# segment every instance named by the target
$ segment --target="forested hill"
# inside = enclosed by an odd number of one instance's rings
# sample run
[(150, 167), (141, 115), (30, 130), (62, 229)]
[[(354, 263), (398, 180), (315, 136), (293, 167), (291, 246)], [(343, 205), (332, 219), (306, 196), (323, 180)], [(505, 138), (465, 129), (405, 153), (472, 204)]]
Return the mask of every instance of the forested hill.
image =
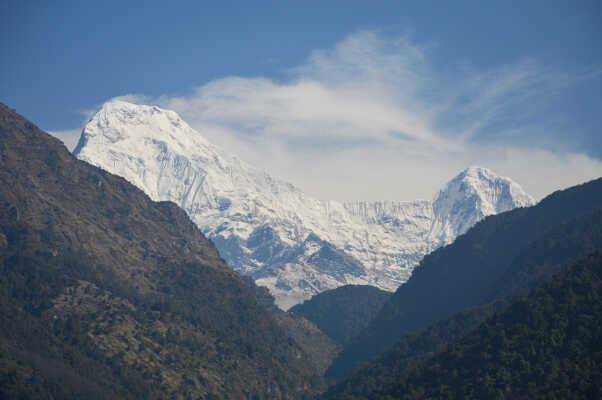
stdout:
[(535, 206), (511, 211), (486, 218), (450, 245), (436, 251), (425, 257), (408, 282), (401, 286), (385, 304), (379, 313), (366, 329), (344, 349), (328, 371), (329, 377), (340, 378), (345, 377), (357, 362), (365, 361), (390, 347), (405, 334), (421, 330), (436, 322), (464, 309), (477, 306), (490, 300), (493, 293), (512, 266), (514, 259), (530, 244), (543, 236), (551, 229), (561, 223), (598, 210), (602, 205), (602, 178), (552, 194)]
[(421, 332), (404, 335), (395, 345), (354, 372), (351, 376), (330, 389), (326, 399), (370, 398), (399, 379), (407, 368), (411, 367), (439, 352), (445, 350), (447, 346), (461, 339), (498, 311), (504, 310), (512, 299), (522, 295), (527, 295), (532, 288), (550, 279), (566, 265), (595, 251), (602, 248), (602, 208), (591, 213), (557, 225), (542, 237), (524, 248), (515, 259), (507, 275), (498, 286), (492, 302), (462, 311), (448, 318), (437, 322)]
[(494, 316), (472, 333), (418, 367), (406, 371), (394, 385), (376, 397), (384, 399), (443, 398), (468, 399), (500, 398), (515, 399), (562, 399), (583, 398), (596, 399), (602, 397), (602, 252), (597, 252), (573, 265), (554, 279), (532, 291), (528, 297), (515, 300), (507, 310)]
[(310, 323), (296, 321), (274, 307), (270, 295), (230, 269), (219, 256), (215, 248), (174, 203), (154, 203), (141, 191), (122, 179), (74, 158), (62, 144), (4, 105), (0, 104), (0, 353), (0, 398), (125, 398), (255, 398), (294, 399), (311, 396), (336, 347)]
[(291, 308), (289, 312), (296, 315), (300, 315), (313, 322), (323, 332), (340, 345), (344, 346), (364, 329), (379, 311), (382, 306), (392, 293), (384, 291), (372, 286), (362, 285), (348, 285), (320, 293), (308, 300)]

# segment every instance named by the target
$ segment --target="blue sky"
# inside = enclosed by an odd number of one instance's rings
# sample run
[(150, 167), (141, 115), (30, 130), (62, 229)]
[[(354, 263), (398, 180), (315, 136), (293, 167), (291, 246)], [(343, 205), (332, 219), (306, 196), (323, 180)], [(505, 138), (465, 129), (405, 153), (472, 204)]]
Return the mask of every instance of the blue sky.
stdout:
[(397, 199), (430, 198), (445, 181), (470, 164), (481, 164), (516, 180), (537, 197), (602, 174), (602, 1), (472, 1), (272, 2), (90, 2), (45, 2), (4, 0), (0, 6), (0, 41), (2, 50), (0, 100), (72, 146), (89, 114), (110, 98), (124, 96), (134, 102), (151, 103), (175, 110), (211, 141), (324, 199)]

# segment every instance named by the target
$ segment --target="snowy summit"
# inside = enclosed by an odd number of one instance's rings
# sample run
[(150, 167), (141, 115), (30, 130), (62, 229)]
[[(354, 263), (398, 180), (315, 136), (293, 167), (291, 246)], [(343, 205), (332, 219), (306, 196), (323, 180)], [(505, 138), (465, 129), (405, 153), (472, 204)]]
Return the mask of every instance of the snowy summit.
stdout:
[(364, 201), (340, 202), (319, 200), (306, 195), (300, 189), (242, 161), (211, 144), (174, 112), (156, 107), (113, 100), (107, 103), (87, 122), (74, 153), (77, 157), (123, 177), (144, 191), (154, 200), (169, 200), (178, 204), (216, 245), (222, 256), (237, 272), (250, 276), (259, 284), (268, 288), (281, 308), (286, 309), (320, 292), (347, 284), (367, 284), (392, 291), (409, 278), (413, 269), (425, 254), (452, 241), (485, 216), (535, 204), (534, 200), (509, 178), (499, 176), (486, 168), (470, 167), (449, 182), (433, 200), (368, 202)]

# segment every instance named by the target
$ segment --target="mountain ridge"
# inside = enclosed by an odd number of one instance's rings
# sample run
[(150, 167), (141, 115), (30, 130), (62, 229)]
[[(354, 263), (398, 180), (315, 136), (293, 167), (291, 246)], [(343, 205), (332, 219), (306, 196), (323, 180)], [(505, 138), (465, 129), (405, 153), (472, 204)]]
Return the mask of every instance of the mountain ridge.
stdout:
[[(268, 287), (278, 304), (285, 309), (320, 292), (347, 284), (367, 284), (392, 292), (411, 275), (413, 267), (430, 251), (452, 240), (486, 215), (533, 204), (534, 200), (509, 178), (500, 177), (485, 168), (473, 167), (467, 169), (447, 185), (432, 201), (350, 202), (323, 201), (310, 197), (293, 185), (275, 178), (214, 146), (188, 125), (174, 112), (153, 106), (137, 105), (113, 99), (106, 103), (89, 121), (74, 152), (77, 157), (123, 177), (157, 200), (170, 200), (181, 206), (201, 229), (216, 245), (228, 264), (241, 273), (252, 277), (260, 285)], [(338, 272), (331, 274), (325, 265), (337, 266), (349, 265), (351, 269), (335, 268)], [(260, 247), (254, 238), (264, 238)]]

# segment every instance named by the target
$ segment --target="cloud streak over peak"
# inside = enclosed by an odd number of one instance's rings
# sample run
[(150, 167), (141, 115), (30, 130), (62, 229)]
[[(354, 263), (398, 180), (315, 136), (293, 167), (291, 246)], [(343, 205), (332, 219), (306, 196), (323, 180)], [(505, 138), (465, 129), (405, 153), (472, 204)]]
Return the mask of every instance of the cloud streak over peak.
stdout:
[[(546, 118), (541, 115), (554, 110), (556, 98), (579, 77), (541, 67), (535, 60), (520, 60), (488, 70), (480, 70), (467, 66), (466, 60), (451, 60), (445, 65), (436, 65), (431, 54), (437, 47), (420, 46), (407, 37), (387, 37), (375, 32), (363, 31), (351, 35), (330, 49), (314, 50), (304, 64), (285, 71), (286, 78), (279, 81), (267, 78), (225, 77), (195, 88), (186, 96), (163, 96), (153, 99), (129, 95), (128, 100), (141, 100), (174, 110), (211, 141), (246, 160), (298, 185), (312, 195), (325, 199), (387, 199), (408, 200), (433, 197), (444, 182), (469, 165), (478, 164), (513, 178), (539, 199), (554, 190), (572, 185), (602, 175), (602, 163), (559, 139), (556, 123), (558, 118)], [(590, 74), (587, 79), (600, 79), (599, 74)]]

